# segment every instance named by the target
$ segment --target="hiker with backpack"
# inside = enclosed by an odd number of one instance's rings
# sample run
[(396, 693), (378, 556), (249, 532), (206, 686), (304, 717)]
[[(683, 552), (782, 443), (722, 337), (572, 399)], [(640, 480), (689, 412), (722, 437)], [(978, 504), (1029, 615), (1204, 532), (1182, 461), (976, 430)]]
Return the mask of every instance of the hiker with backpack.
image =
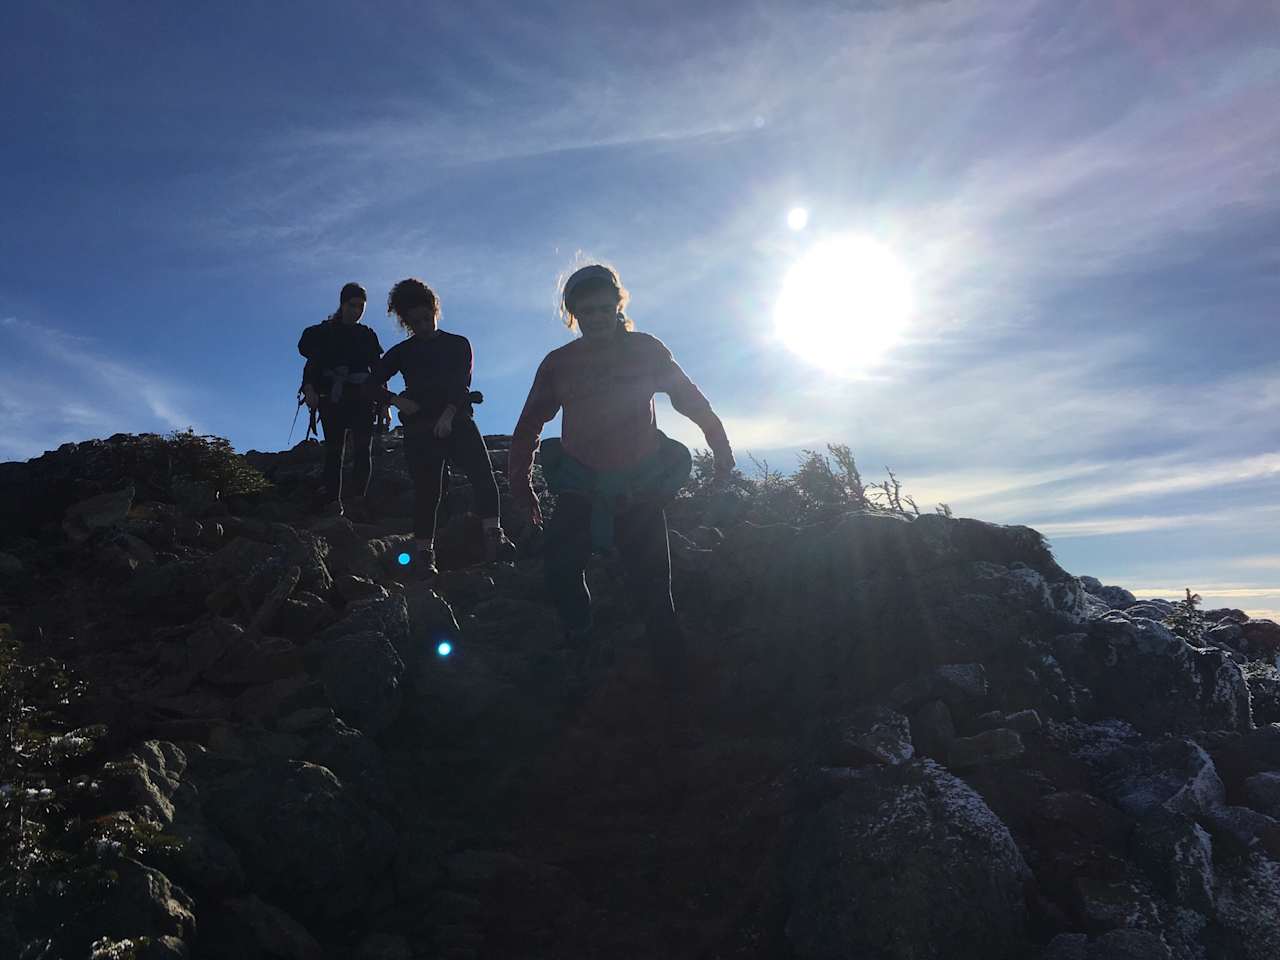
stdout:
[[(381, 406), (369, 383), (370, 372), (383, 353), (376, 332), (361, 322), (367, 298), (362, 285), (352, 282), (341, 287), (339, 308), (323, 322), (304, 329), (297, 348), (306, 361), (299, 395), (311, 412), (312, 430), (317, 416), (324, 434), (324, 461), (321, 492), (317, 502), (325, 512), (340, 515), (353, 505), (359, 510), (368, 487), (372, 464), (372, 438)], [(343, 464), (348, 449), (353, 463), (350, 484), (343, 487)]]
[(723, 481), (735, 464), (724, 426), (705, 397), (658, 338), (637, 331), (625, 312), (630, 297), (614, 269), (597, 263), (573, 272), (562, 288), (561, 315), (568, 328), (581, 336), (543, 358), (512, 436), (509, 463), (510, 490), (518, 510), (534, 525), (542, 525), (541, 508), (531, 483), (532, 460), (543, 425), (563, 410), (562, 436), (541, 441), (540, 466), (557, 505), (544, 530), (545, 583), (564, 627), (566, 643), (581, 656), (588, 644), (592, 618), (585, 569), (593, 551), (615, 545), (629, 573), (644, 616), (646, 635), (656, 671), (668, 683), (678, 680), (685, 664), (684, 640), (674, 609), (665, 507), (689, 477), (692, 458), (687, 448), (658, 431), (653, 400), (655, 393), (665, 392), (678, 412), (692, 419), (702, 430), (715, 459), (715, 476)]
[(387, 309), (408, 336), (388, 350), (378, 363), (372, 380), (381, 388), (395, 374), (404, 375), (405, 393), (390, 396), (390, 402), (399, 408), (405, 435), (405, 454), (414, 489), (415, 572), (422, 578), (436, 575), (434, 544), (437, 515), (447, 461), (456, 464), (468, 475), (474, 494), (474, 508), (482, 523), (485, 561), (513, 560), (516, 550), (501, 528), (499, 494), (487, 448), (473, 417), (472, 403), (483, 399), (470, 391), (474, 356), (468, 338), (439, 329), (440, 305), (435, 292), (418, 278), (408, 278), (395, 283), (388, 296)]

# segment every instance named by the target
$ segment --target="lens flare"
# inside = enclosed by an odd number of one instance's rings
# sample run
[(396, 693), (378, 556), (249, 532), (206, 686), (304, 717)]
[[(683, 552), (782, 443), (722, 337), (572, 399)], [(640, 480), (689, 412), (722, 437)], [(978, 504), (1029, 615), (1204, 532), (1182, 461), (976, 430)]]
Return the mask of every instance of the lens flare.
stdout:
[(437, 647), (437, 654), (442, 657), (447, 657), (452, 653), (453, 649), (451, 644), (447, 642), (441, 642)]
[(839, 236), (818, 242), (787, 272), (774, 314), (776, 333), (783, 343), (800, 357), (832, 373), (855, 377), (876, 366), (901, 338), (913, 308), (910, 276), (894, 254), (883, 245), (867, 237)]
[(403, 552), (398, 555), (397, 561), (400, 565), (405, 566), (409, 565), (411, 561), (410, 554)]

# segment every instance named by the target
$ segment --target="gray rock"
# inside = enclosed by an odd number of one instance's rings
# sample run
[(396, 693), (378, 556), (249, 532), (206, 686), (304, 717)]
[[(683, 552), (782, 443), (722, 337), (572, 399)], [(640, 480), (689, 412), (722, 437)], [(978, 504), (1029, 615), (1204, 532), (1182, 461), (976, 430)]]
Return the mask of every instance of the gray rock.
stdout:
[(62, 527), (69, 539), (76, 543), (83, 542), (95, 531), (123, 524), (133, 504), (136, 489), (131, 485), (116, 491), (102, 494), (80, 502), (68, 508), (64, 516)]
[(259, 892), (301, 919), (323, 915), (338, 917), (359, 913), (394, 855), (394, 832), (385, 820), (349, 792), (327, 768), (294, 761), (265, 761), (211, 778), (207, 788), (212, 800), (205, 809), (237, 849)]
[(243, 889), (246, 879), (237, 854), (226, 841), (208, 822), (203, 810), (200, 794), (187, 777), (188, 757), (184, 750), (167, 741), (148, 741), (113, 766), (114, 775), (120, 779), (133, 803), (145, 810), (156, 823), (179, 842), (170, 870), (184, 883), (216, 893), (234, 892)]
[(1280, 772), (1268, 771), (1249, 777), (1244, 784), (1246, 798), (1249, 806), (1271, 817), (1280, 819)]
[(1090, 622), (1088, 639), (1064, 665), (1067, 671), (1091, 690), (1099, 709), (1130, 722), (1147, 734), (1188, 733), (1203, 730), (1246, 730), (1252, 727), (1248, 688), (1240, 667), (1218, 648), (1199, 649), (1184, 643), (1159, 622), (1113, 613)]
[(390, 727), (398, 717), (402, 704), (401, 678), (405, 670), (404, 663), (384, 634), (368, 631), (342, 636), (326, 642), (323, 648), (322, 676), (327, 696), (337, 714), (350, 724), (371, 736), (375, 736)]
[(1225, 805), (1206, 812), (1203, 820), (1215, 839), (1226, 849), (1238, 855), (1260, 850), (1280, 861), (1280, 821), (1265, 814), (1247, 807)]
[(1205, 816), (1225, 802), (1225, 788), (1208, 753), (1192, 740), (1174, 738), (1161, 742), (1122, 747), (1114, 751), (1100, 763), (1099, 792), (1128, 815), (1142, 819), (1158, 808), (1194, 819)]
[(1001, 728), (981, 732), (973, 737), (958, 737), (950, 742), (947, 765), (953, 769), (963, 769), (1017, 759), (1025, 754), (1025, 748), (1021, 736), (1015, 731)]
[(277, 958), (281, 960), (326, 960), (327, 953), (303, 925), (287, 913), (253, 895), (247, 897), (228, 900), (223, 906), (236, 928), (232, 935), (238, 942), (218, 944), (224, 956), (259, 956)]
[(1242, 960), (1271, 960), (1280, 955), (1280, 912), (1275, 907), (1280, 901), (1280, 864), (1276, 860), (1254, 853), (1222, 876), (1217, 890), (1215, 919), (1229, 931), (1230, 935), (1223, 955)]
[(866, 709), (832, 722), (825, 731), (819, 761), (822, 765), (855, 767), (871, 763), (899, 764), (910, 760), (914, 754), (909, 721), (905, 716), (887, 708), (879, 707)]
[(22, 561), (17, 557), (9, 553), (0, 552), (0, 578), (9, 579), (14, 579), (24, 575), (26, 568)]
[(1026, 920), (1022, 881), (1030, 874), (1008, 830), (972, 789), (930, 760), (899, 765), (866, 767), (811, 819), (798, 842), (785, 876), (792, 908), (784, 929), (796, 956), (810, 960), (869, 956), (926, 958), (1015, 955), (1024, 940)]
[(1215, 881), (1212, 842), (1209, 834), (1189, 817), (1156, 808), (1137, 825), (1133, 839), (1136, 858), (1150, 879), (1172, 903), (1209, 915), (1213, 911)]
[(116, 877), (115, 882), (104, 886), (90, 903), (82, 918), (84, 924), (98, 935), (130, 939), (172, 937), (182, 941), (189, 941), (195, 933), (194, 903), (191, 898), (160, 871), (126, 857), (110, 863)]
[(349, 573), (339, 575), (335, 580), (335, 585), (340, 596), (349, 604), (386, 598), (390, 595), (385, 588), (372, 580)]
[(1160, 934), (1151, 930), (1121, 929), (1107, 932), (1091, 942), (1086, 934), (1060, 934), (1051, 941), (1040, 960), (1173, 960), (1173, 953)]
[(933, 700), (926, 703), (910, 716), (910, 728), (916, 753), (937, 760), (945, 760), (949, 745), (956, 735), (955, 728), (949, 708), (940, 700)]
[(988, 688), (985, 667), (980, 663), (942, 664), (929, 672), (906, 681), (893, 689), (888, 696), (888, 702), (898, 709), (913, 709), (930, 700), (938, 699), (943, 701), (954, 710), (971, 711), (975, 703), (987, 696)]

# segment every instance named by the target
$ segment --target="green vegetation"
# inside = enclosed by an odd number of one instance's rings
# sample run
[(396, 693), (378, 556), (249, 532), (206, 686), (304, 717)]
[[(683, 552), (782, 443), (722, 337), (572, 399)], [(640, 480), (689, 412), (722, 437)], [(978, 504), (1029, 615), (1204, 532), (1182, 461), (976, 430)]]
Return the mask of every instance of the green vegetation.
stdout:
[(1189, 588), (1185, 588), (1185, 598), (1176, 604), (1173, 611), (1162, 622), (1179, 638), (1194, 645), (1200, 645), (1203, 641), (1203, 636), (1208, 625), (1197, 607), (1201, 601), (1200, 595), (1192, 593)]
[[(850, 512), (880, 513), (911, 518), (921, 514), (914, 499), (903, 493), (900, 481), (888, 467), (886, 480), (871, 484), (864, 480), (849, 445), (828, 443), (826, 454), (806, 449), (795, 472), (786, 474), (752, 457), (758, 476), (750, 477), (735, 469), (724, 486), (718, 490), (713, 483), (714, 458), (708, 450), (695, 451), (692, 479), (682, 496), (709, 511), (715, 523), (745, 520), (755, 523), (805, 524), (823, 521)], [(951, 512), (947, 504), (938, 504), (935, 511), (949, 516)]]
[(232, 496), (259, 493), (271, 488), (270, 482), (233, 450), (229, 441), (221, 437), (197, 434), (190, 429), (166, 434), (117, 435), (111, 439), (110, 468), (119, 478), (132, 480), (138, 486), (139, 498), (199, 506), (205, 502)]

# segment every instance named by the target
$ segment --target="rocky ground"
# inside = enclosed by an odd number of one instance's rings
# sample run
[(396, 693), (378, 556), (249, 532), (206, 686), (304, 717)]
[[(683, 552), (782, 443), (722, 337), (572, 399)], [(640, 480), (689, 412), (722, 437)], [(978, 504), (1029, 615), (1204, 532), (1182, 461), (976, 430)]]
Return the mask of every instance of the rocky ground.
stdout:
[[(162, 485), (121, 466), (109, 440), (66, 447), (28, 464), (0, 464), (0, 615), (27, 656), (64, 661), (86, 686), (66, 707), (72, 726), (106, 725), (72, 772), (95, 788), (65, 802), (65, 816), (88, 825), (98, 882), (67, 896), (71, 868), (44, 876), (0, 918), (0, 954), (26, 957), (461, 958), (1005, 958), (1093, 960), (1280, 957), (1280, 626), (1230, 610), (1212, 611), (1184, 638), (1163, 624), (1175, 607), (1063, 572), (1035, 531), (941, 516), (854, 514), (812, 527), (719, 520), (695, 497), (672, 508), (677, 601), (694, 647), (688, 700), (665, 710), (616, 563), (604, 557), (590, 571), (599, 616), (591, 658), (579, 668), (542, 599), (537, 537), (515, 526), (522, 553), (516, 564), (482, 565), (464, 484), (450, 491), (440, 541), (441, 577), (424, 585), (401, 565), (410, 493), (397, 434), (378, 438), (376, 482), (360, 520), (308, 516), (302, 508), (320, 467), (316, 444), (244, 458), (275, 484), (266, 493), (225, 497), (195, 476)], [(487, 438), (501, 467), (506, 439)]]

